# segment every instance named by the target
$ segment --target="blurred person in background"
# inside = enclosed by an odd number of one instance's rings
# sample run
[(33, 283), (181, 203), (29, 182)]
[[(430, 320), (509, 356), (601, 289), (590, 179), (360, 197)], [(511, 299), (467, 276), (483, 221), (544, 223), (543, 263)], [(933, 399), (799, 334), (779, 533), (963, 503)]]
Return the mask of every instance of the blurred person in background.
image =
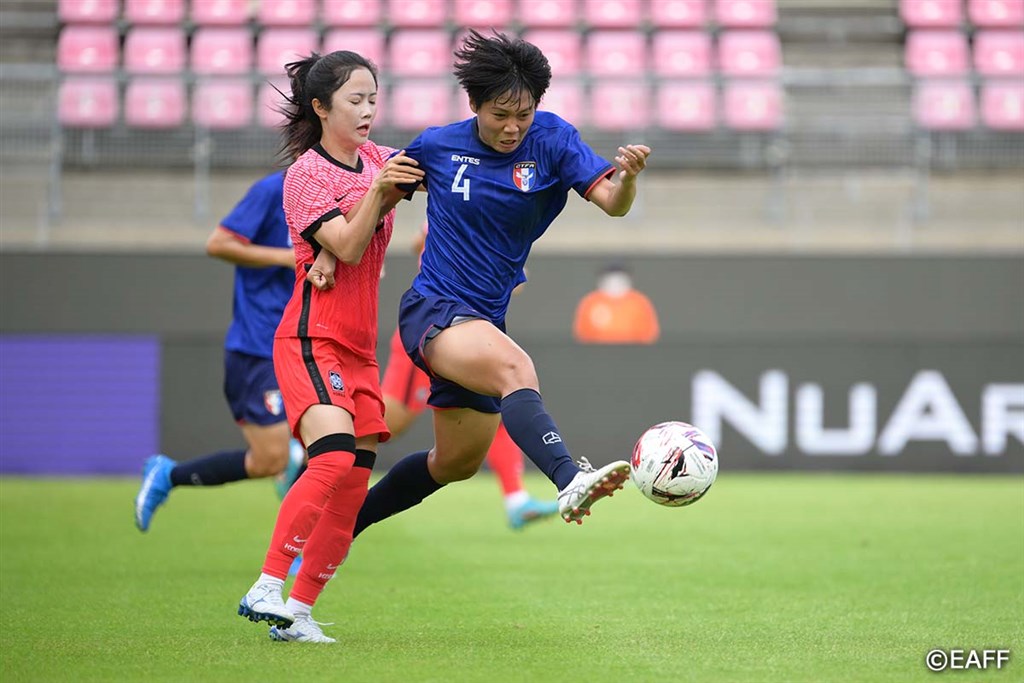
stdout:
[(631, 273), (623, 263), (611, 262), (599, 274), (596, 289), (583, 297), (576, 308), (573, 327), (574, 338), (581, 343), (594, 344), (653, 344), (659, 339), (660, 328), (656, 309), (648, 297), (642, 292), (634, 288)]
[[(430, 377), (414, 364), (404, 350), (397, 327), (390, 340), (390, 353), (382, 381), (382, 388), (385, 404), (385, 418), (393, 439), (405, 432), (426, 408), (430, 387)], [(557, 502), (536, 500), (526, 491), (523, 480), (524, 465), (522, 452), (509, 436), (503, 424), (499, 423), (495, 438), (487, 452), (487, 461), (501, 484), (508, 523), (512, 529), (518, 530), (533, 522), (555, 515), (558, 511)], [(413, 252), (419, 257), (423, 251), (429, 225), (425, 222), (413, 241)], [(522, 289), (520, 284), (513, 293)]]
[[(294, 162), (284, 176), (283, 207), (295, 250), (294, 288), (274, 337), (273, 359), (290, 428), (305, 446), (309, 462), (282, 502), (260, 575), (239, 602), (238, 614), (253, 621), (271, 623), (270, 635), (273, 640), (333, 643), (311, 616), (314, 604), (349, 552), (356, 517), (365, 497), (378, 442), (388, 440), (376, 353), (379, 282), (386, 249), (392, 235), (397, 184), (418, 184), (424, 175), (408, 156), (368, 139), (376, 113), (378, 83), (376, 68), (360, 54), (340, 50), (323, 56), (316, 54), (286, 66), (292, 93), (285, 102), (285, 149)], [(304, 558), (286, 604), (282, 594), (289, 567), (300, 553)]]

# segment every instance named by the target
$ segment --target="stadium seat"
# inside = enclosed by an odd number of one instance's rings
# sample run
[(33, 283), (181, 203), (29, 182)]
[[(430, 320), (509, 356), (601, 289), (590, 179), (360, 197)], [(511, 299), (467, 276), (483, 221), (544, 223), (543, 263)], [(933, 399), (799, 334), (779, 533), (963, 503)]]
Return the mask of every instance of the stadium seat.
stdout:
[(956, 28), (960, 26), (963, 19), (962, 0), (900, 0), (900, 15), (905, 24), (911, 28)]
[(645, 129), (649, 122), (649, 104), (651, 100), (648, 86), (644, 83), (636, 80), (626, 81), (598, 81), (591, 86), (590, 106), (591, 124), (596, 129), (610, 131), (636, 131)]
[(260, 83), (257, 99), (257, 123), (261, 126), (267, 128), (276, 128), (284, 123), (285, 117), (279, 110), (286, 104), (282, 92), (286, 95), (290, 94), (290, 86), (288, 80), (283, 78), (278, 78)]
[(58, 119), (62, 126), (74, 128), (103, 128), (112, 126), (116, 122), (118, 114), (118, 98), (116, 82), (111, 78), (87, 78), (69, 78), (61, 83), (58, 95)]
[(57, 8), (57, 15), (60, 22), (71, 24), (90, 23), (108, 24), (114, 22), (117, 17), (119, 6), (118, 0), (59, 0)]
[(194, 72), (201, 75), (238, 75), (248, 72), (252, 66), (253, 56), (252, 37), (249, 28), (219, 28), (204, 27), (199, 29), (193, 34), (191, 49), (191, 67)]
[(1017, 81), (991, 81), (983, 84), (981, 92), (981, 117), (984, 125), (991, 129), (1013, 131), (1024, 131), (1024, 83)]
[(652, 43), (652, 69), (655, 74), (662, 77), (696, 77), (708, 75), (712, 72), (712, 50), (710, 34), (702, 31), (664, 30), (654, 33)]
[(523, 39), (539, 48), (548, 59), (554, 78), (578, 75), (581, 71), (582, 65), (582, 37), (577, 31), (571, 30), (547, 29), (537, 29), (528, 31), (523, 34)]
[(968, 0), (968, 14), (971, 22), (977, 26), (989, 28), (1024, 28), (1024, 0)]
[(380, 69), (384, 68), (385, 56), (385, 46), (383, 33), (378, 31), (369, 31), (361, 29), (331, 29), (324, 34), (323, 45), (323, 53), (328, 53), (341, 50), (345, 50), (355, 52), (369, 60)]
[(585, 118), (584, 98), (582, 85), (578, 82), (570, 79), (560, 79), (553, 82), (543, 97), (539, 106), (540, 110), (552, 112), (569, 122), (578, 127), (587, 125)]
[(387, 59), (389, 74), (396, 76), (434, 76), (447, 75), (453, 62), (450, 39), (448, 33), (442, 30), (408, 29), (392, 32), (388, 46)]
[(783, 122), (783, 94), (780, 85), (774, 82), (758, 81), (740, 81), (727, 83), (724, 88), (722, 103), (722, 114), (725, 125), (733, 130), (752, 131), (768, 131), (781, 129)]
[(626, 28), (637, 29), (644, 18), (643, 6), (639, 0), (583, 0), (583, 14), (586, 24), (594, 28)]
[(124, 116), (127, 126), (138, 128), (167, 129), (179, 127), (184, 123), (187, 111), (185, 86), (182, 80), (174, 78), (139, 78), (131, 81), (127, 86), (124, 99)]
[(257, 68), (260, 73), (266, 75), (276, 75), (285, 74), (285, 64), (308, 57), (313, 51), (319, 51), (319, 36), (313, 29), (299, 28), (267, 28), (259, 35), (257, 43)]
[(125, 39), (124, 52), (124, 66), (127, 72), (133, 74), (165, 74), (178, 73), (184, 70), (186, 65), (186, 35), (180, 27), (156, 27), (144, 26), (130, 29)]
[(193, 93), (192, 110), (192, 120), (198, 126), (215, 130), (238, 129), (248, 126), (252, 120), (253, 98), (251, 82), (244, 79), (203, 80), (197, 84)]
[(715, 14), (718, 24), (723, 27), (732, 28), (767, 28), (773, 26), (777, 20), (776, 0), (715, 0)]
[(677, 131), (707, 131), (715, 129), (717, 121), (715, 89), (711, 83), (700, 81), (664, 81), (659, 85), (656, 100), (656, 124), (663, 129)]
[(513, 0), (454, 0), (453, 11), (454, 22), (457, 26), (478, 28), (501, 27), (508, 26), (511, 22), (513, 15)]
[(261, 0), (257, 13), (257, 21), (264, 26), (297, 26), (308, 27), (316, 20), (317, 9), (315, 0)]
[(587, 38), (585, 49), (587, 71), (594, 76), (641, 76), (648, 68), (648, 50), (645, 34), (635, 31), (613, 30), (598, 30), (590, 33)]
[(186, 4), (185, 0), (125, 0), (124, 11), (124, 19), (131, 24), (180, 24), (185, 16)]
[(375, 26), (380, 20), (383, 12), (382, 8), (383, 0), (327, 0), (322, 4), (321, 18), (326, 27), (344, 27)]
[(782, 59), (780, 42), (777, 34), (769, 31), (725, 31), (718, 36), (718, 63), (720, 71), (727, 76), (742, 77), (751, 77), (772, 76), (777, 74), (781, 66)]
[(434, 79), (430, 80), (409, 80), (398, 82), (392, 86), (389, 96), (391, 110), (388, 119), (394, 127), (404, 130), (420, 130), (426, 127), (446, 124), (451, 122), (454, 102), (451, 83), (447, 80)]
[(448, 18), (448, 9), (446, 0), (388, 0), (388, 21), (397, 28), (438, 28), (444, 26)]
[(1018, 31), (987, 30), (976, 32), (974, 36), (974, 65), (977, 72), (985, 76), (1012, 77), (1024, 77), (1024, 32)]
[(190, 19), (196, 24), (202, 26), (231, 26), (244, 25), (250, 17), (250, 3), (246, 0), (202, 0), (192, 2)]
[(117, 28), (110, 26), (70, 25), (62, 30), (58, 39), (57, 52), (57, 65), (61, 71), (75, 73), (100, 73), (113, 71), (118, 66), (119, 50)]
[(967, 39), (961, 31), (924, 30), (911, 32), (907, 38), (905, 48), (905, 61), (907, 69), (912, 75), (920, 77), (941, 76), (959, 76), (967, 73), (969, 65)]
[(964, 130), (974, 127), (976, 118), (973, 93), (970, 85), (965, 81), (926, 81), (918, 84), (914, 94), (913, 103), (914, 120), (921, 127), (928, 130)]
[(651, 24), (657, 29), (670, 28), (702, 28), (708, 20), (707, 5), (707, 0), (656, 0), (650, 3), (649, 11)]
[(526, 28), (566, 28), (574, 26), (577, 20), (577, 13), (576, 0), (518, 0), (518, 15), (520, 23)]

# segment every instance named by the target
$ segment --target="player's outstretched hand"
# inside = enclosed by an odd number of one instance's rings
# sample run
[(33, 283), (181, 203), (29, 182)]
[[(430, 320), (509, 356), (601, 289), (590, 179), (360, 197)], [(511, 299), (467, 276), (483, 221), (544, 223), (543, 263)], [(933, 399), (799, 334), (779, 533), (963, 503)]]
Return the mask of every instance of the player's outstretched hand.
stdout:
[(619, 155), (614, 157), (616, 163), (621, 170), (619, 176), (620, 180), (624, 180), (636, 177), (646, 166), (647, 157), (651, 154), (651, 149), (644, 145), (626, 145), (628, 146), (618, 148)]
[(390, 157), (374, 180), (381, 189), (390, 189), (396, 186), (419, 184), (423, 179), (425, 174), (416, 160), (407, 156), (404, 149)]

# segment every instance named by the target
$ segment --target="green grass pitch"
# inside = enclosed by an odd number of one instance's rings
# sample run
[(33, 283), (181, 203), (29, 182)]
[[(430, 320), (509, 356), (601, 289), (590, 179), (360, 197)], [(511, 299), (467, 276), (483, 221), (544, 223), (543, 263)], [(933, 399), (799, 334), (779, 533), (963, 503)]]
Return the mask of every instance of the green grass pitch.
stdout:
[[(691, 508), (665, 509), (644, 500), (631, 484), (614, 499), (599, 503), (582, 528), (551, 520), (518, 533), (506, 529), (496, 484), (489, 475), (451, 486), (419, 507), (367, 531), (322, 597), (314, 614), (340, 642), (328, 647), (271, 642), (265, 625), (255, 625), (235, 615), (236, 604), (258, 573), (278, 504), (267, 482), (250, 482), (214, 490), (178, 489), (156, 516), (149, 534), (140, 534), (131, 523), (136, 480), (0, 480), (0, 681), (338, 681), (411, 682), (682, 681), (721, 682), (1024, 680), (1024, 477), (723, 474), (709, 496)], [(1002, 671), (932, 674), (924, 666), (924, 654), (933, 648), (1011, 648), (1011, 661)], [(554, 493), (544, 481), (529, 479), (532, 491)]]

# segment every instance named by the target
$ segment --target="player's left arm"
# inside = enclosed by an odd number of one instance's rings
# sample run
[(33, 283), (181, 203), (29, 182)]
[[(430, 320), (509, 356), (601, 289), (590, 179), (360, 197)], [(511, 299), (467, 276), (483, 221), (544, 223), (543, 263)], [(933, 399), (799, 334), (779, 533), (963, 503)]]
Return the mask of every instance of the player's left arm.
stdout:
[(628, 145), (618, 148), (619, 155), (614, 158), (619, 170), (615, 182), (607, 178), (598, 181), (586, 198), (611, 216), (624, 216), (629, 212), (635, 198), (637, 177), (646, 168), (646, 161), (652, 150), (644, 145)]

